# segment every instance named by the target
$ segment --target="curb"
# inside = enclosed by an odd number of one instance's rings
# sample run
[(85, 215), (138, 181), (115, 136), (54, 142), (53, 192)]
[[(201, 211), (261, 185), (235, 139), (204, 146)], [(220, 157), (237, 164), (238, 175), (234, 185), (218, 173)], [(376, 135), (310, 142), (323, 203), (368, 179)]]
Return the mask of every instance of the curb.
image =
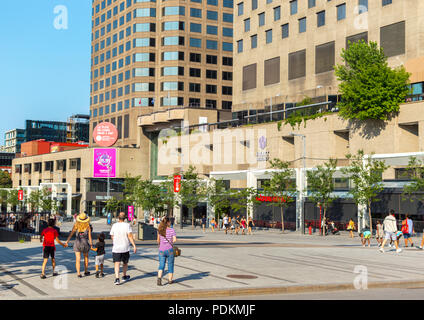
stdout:
[[(153, 293), (138, 294), (117, 296), (106, 296), (77, 298), (73, 298), (70, 300), (169, 300), (188, 299), (211, 298), (238, 296), (263, 295), (278, 294), (308, 293), (315, 292), (320, 292), (346, 290), (355, 290), (355, 287), (353, 283), (341, 283), (339, 284), (300, 285), (279, 287), (263, 287), (243, 289), (241, 288), (227, 289), (184, 291), (175, 292)], [(407, 281), (398, 281), (376, 282), (368, 283), (367, 289), (394, 288), (402, 288), (424, 286), (424, 280), (420, 281), (409, 280)]]

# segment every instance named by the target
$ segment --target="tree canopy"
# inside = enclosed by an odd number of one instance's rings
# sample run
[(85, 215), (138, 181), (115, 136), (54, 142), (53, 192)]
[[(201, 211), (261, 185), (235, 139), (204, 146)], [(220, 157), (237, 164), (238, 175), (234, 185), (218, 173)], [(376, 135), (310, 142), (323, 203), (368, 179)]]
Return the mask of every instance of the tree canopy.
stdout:
[(340, 111), (339, 114), (346, 119), (352, 119), (365, 120), (369, 119), (380, 120), (386, 120), (399, 111), (399, 106), (405, 99), (409, 91), (408, 84), (410, 75), (403, 66), (394, 69), (389, 67), (383, 49), (378, 47), (376, 42), (367, 43), (363, 40), (353, 43), (349, 42), (349, 49), (342, 49), (341, 57), (344, 63), (340, 65), (335, 66), (335, 74), (340, 82), (339, 89), (342, 96), (342, 100), (338, 105)]

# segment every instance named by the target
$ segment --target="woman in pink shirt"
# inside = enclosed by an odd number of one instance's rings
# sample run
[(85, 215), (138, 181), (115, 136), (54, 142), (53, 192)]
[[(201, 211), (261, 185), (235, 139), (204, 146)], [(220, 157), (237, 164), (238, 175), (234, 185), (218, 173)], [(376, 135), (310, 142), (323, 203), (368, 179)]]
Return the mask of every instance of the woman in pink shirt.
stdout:
[(169, 279), (168, 284), (173, 284), (174, 262), (174, 250), (173, 245), (176, 241), (176, 234), (174, 229), (170, 227), (170, 219), (166, 216), (161, 222), (158, 228), (158, 232), (157, 241), (159, 245), (159, 267), (157, 283), (158, 287), (162, 285), (162, 276), (165, 268), (166, 260), (168, 260), (168, 271)]

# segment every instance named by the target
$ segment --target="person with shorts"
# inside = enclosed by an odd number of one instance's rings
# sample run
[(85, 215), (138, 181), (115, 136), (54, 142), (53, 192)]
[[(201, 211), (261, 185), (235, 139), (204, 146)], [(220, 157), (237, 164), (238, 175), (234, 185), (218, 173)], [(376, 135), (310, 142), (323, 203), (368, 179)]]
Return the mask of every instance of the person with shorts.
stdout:
[(363, 247), (365, 247), (366, 242), (368, 241), (368, 247), (371, 247), (370, 242), (371, 234), (370, 230), (366, 228), (365, 230), (360, 233), (361, 241)]
[(130, 276), (127, 274), (129, 258), (130, 258), (130, 242), (132, 243), (134, 255), (137, 252), (136, 247), (134, 241), (131, 227), (129, 223), (125, 222), (126, 216), (124, 212), (119, 213), (118, 221), (112, 227), (110, 233), (113, 242), (113, 246), (112, 250), (115, 273), (115, 278), (114, 285), (120, 285), (120, 280), (119, 276), (120, 272), (120, 267), (121, 261), (123, 264), (123, 275), (122, 280), (126, 281), (130, 279)]
[(204, 216), (203, 215), (202, 220), (201, 224), (202, 222), (202, 227), (203, 233), (206, 233), (205, 229), (206, 225), (206, 220), (207, 222), (206, 216)]
[(48, 227), (43, 230), (40, 237), (40, 242), (43, 242), (43, 258), (42, 271), (41, 276), (40, 274), (41, 279), (46, 279), (45, 272), (46, 265), (48, 261), (49, 257), (51, 257), (53, 273), (53, 277), (59, 275), (54, 271), (55, 269), (55, 240), (64, 247), (67, 247), (67, 245), (61, 242), (58, 237), (59, 237), (58, 233), (56, 229), (54, 229), (55, 221), (54, 219), (48, 219)]
[(228, 214), (226, 214), (223, 219), (223, 225), (225, 232), (226, 235), (229, 227), (229, 219)]
[(378, 220), (376, 226), (376, 239), (379, 247), (381, 246), (384, 238), (384, 232), (383, 225), (380, 220)]
[[(102, 231), (98, 238), (98, 242), (96, 243), (95, 248), (91, 248), (91, 250), (95, 251), (97, 254), (95, 258), (96, 276), (96, 278), (103, 277), (104, 277), (104, 268), (105, 248), (105, 235)], [(99, 268), (100, 266), (100, 270), (99, 272)]]
[(76, 234), (76, 238), (73, 246), (75, 254), (76, 260), (76, 269), (78, 278), (82, 278), (80, 271), (81, 254), (83, 254), (84, 260), (84, 275), (89, 277), (90, 273), (88, 270), (89, 255), (90, 249), (92, 245), (91, 231), (90, 220), (86, 213), (82, 213), (77, 216), (76, 221), (68, 238), (65, 245), (68, 245), (69, 241), (72, 237), (75, 232)]
[(236, 228), (236, 218), (231, 218), (230, 222), (231, 226), (230, 225), (231, 234), (233, 234), (233, 232)]
[(396, 248), (396, 252), (399, 253), (403, 250), (398, 247), (397, 231), (398, 233), (396, 219), (394, 215), (394, 211), (392, 210), (391, 210), (389, 215), (387, 215), (383, 222), (383, 225), (385, 233), (385, 238), (381, 246), (380, 251), (380, 252), (384, 253), (384, 247), (387, 241), (389, 240), (394, 241)]
[(248, 230), (247, 234), (248, 234), (252, 235), (252, 229), (254, 225), (252, 217), (249, 217), (248, 220)]
[(168, 218), (165, 218), (160, 224), (158, 228), (157, 238), (157, 242), (159, 246), (159, 264), (157, 282), (157, 286), (162, 286), (162, 278), (167, 260), (168, 262), (168, 284), (173, 284), (174, 266), (174, 262), (175, 258), (174, 253), (174, 243), (177, 241), (175, 229), (170, 228), (170, 222)]
[(409, 217), (409, 216), (407, 213), (405, 216), (405, 220), (402, 221), (402, 229), (405, 243), (405, 247), (408, 247), (408, 240), (411, 244), (411, 247), (414, 247), (413, 242), (411, 238), (413, 233), (414, 233), (413, 222)]

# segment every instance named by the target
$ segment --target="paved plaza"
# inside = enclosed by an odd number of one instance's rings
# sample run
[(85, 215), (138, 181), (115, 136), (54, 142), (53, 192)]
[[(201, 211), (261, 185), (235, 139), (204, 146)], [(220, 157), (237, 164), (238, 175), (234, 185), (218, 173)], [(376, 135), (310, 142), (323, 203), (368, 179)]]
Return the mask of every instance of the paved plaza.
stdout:
[[(110, 240), (106, 240), (105, 278), (95, 278), (94, 252), (90, 253), (90, 277), (77, 278), (75, 268), (75, 255), (71, 248), (64, 248), (57, 244), (56, 261), (61, 275), (52, 278), (50, 262), (46, 271), (47, 279), (40, 279), (42, 256), (42, 246), (40, 242), (12, 243), (0, 243), (0, 299), (93, 299), (97, 298), (110, 299), (192, 299), (222, 297), (230, 298), (247, 296), (251, 297), (272, 297), (282, 299), (313, 292), (318, 297), (317, 291), (329, 292), (339, 290), (346, 292), (354, 288), (355, 279), (360, 275), (365, 275), (370, 296), (374, 292), (381, 292), (382, 288), (397, 288), (424, 287), (424, 252), (415, 248), (405, 248), (401, 254), (388, 247), (385, 254), (379, 252), (375, 240), (371, 248), (361, 246), (359, 238), (350, 239), (346, 234), (324, 237), (313, 235), (303, 235), (288, 231), (284, 234), (277, 230), (267, 231), (258, 231), (253, 235), (225, 235), (223, 231), (203, 233), (199, 228), (193, 230), (189, 226), (182, 230), (177, 226), (178, 245), (182, 250), (182, 256), (175, 259), (175, 284), (169, 285), (165, 274), (162, 288), (156, 285), (158, 263), (157, 246), (154, 241), (136, 241), (138, 253), (131, 255), (129, 273), (131, 280), (114, 286), (114, 275)], [(106, 231), (111, 228), (100, 221), (93, 223), (94, 231)], [(414, 244), (419, 245), (421, 237), (414, 237)], [(422, 296), (423, 290), (416, 290), (417, 295)], [(339, 297), (336, 293), (328, 297)], [(63, 224), (62, 231), (68, 227)]]

